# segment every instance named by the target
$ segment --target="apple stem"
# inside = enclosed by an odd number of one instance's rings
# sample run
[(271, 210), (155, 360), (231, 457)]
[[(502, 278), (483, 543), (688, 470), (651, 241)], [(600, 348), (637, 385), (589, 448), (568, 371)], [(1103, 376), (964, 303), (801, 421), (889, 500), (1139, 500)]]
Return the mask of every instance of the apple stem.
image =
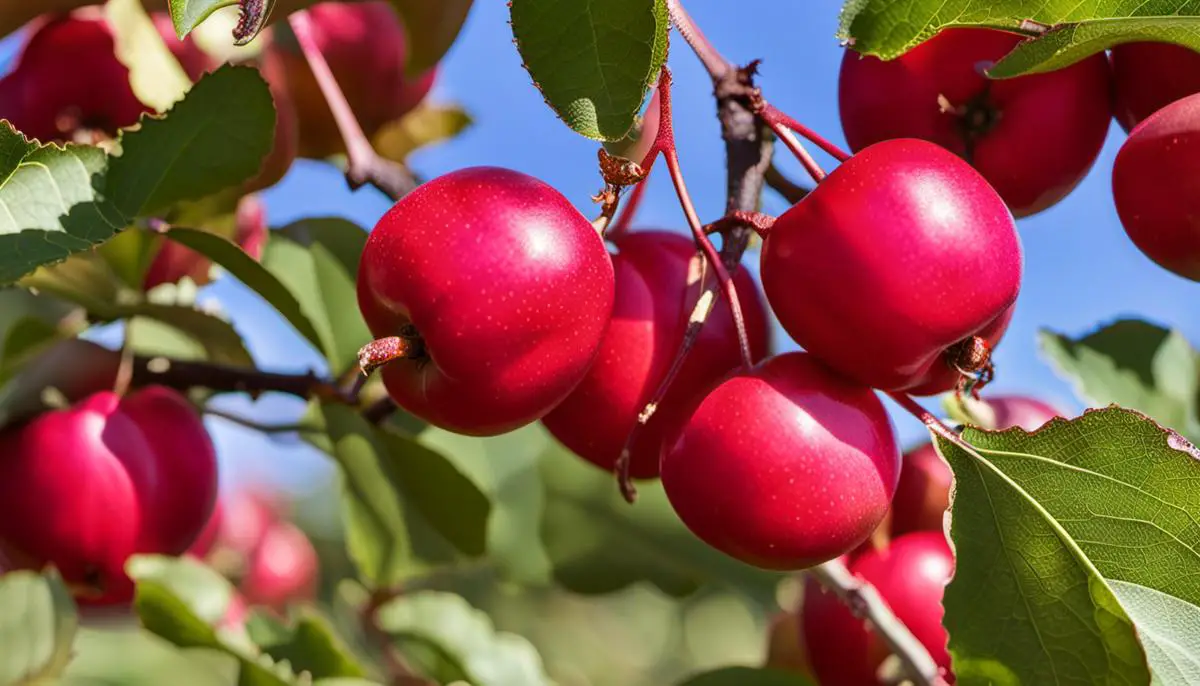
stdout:
[(764, 213), (736, 210), (718, 220), (703, 227), (706, 233), (724, 233), (733, 228), (746, 227), (753, 229), (756, 234), (765, 239), (776, 222), (776, 217)]
[(370, 423), (376, 425), (381, 424), (398, 411), (399, 407), (389, 396), (385, 395), (364, 408), (361, 413), (364, 419)]
[(801, 164), (812, 179), (818, 183), (826, 177), (825, 172), (788, 127), (780, 123), (766, 120), (768, 126), (793, 154)]
[[(410, 331), (402, 331), (400, 335), (377, 339), (363, 346), (358, 353), (358, 360), (360, 369), (364, 378), (380, 367), (399, 359), (420, 359), (426, 354), (423, 341), (414, 329)], [(412, 329), (410, 324), (407, 328)]]
[(806, 571), (827, 590), (835, 594), (850, 610), (854, 615), (868, 621), (899, 661), (906, 677), (919, 686), (945, 686), (940, 669), (923, 645), (895, 615), (874, 587), (850, 572), (842, 561), (835, 559)]
[(796, 204), (806, 197), (813, 190), (803, 186), (791, 180), (773, 164), (767, 168), (764, 174), (765, 183), (781, 195), (789, 203)]
[(761, 98), (755, 104), (758, 115), (765, 121), (774, 128), (775, 125), (783, 126), (799, 134), (839, 161), (844, 163), (852, 156), (816, 132), (778, 109)]
[(612, 225), (608, 229), (606, 236), (609, 240), (614, 240), (627, 233), (630, 226), (644, 197), (648, 183), (649, 171), (644, 178), (635, 184), (626, 202), (625, 206)]
[(718, 80), (734, 67), (725, 59), (706, 37), (678, 0), (668, 0), (667, 3), (670, 19), (686, 42), (692, 49), (714, 80)]
[(959, 434), (949, 427), (931, 412), (920, 405), (910, 396), (901, 392), (890, 391), (886, 394), (908, 412), (924, 424), (933, 435), (946, 439), (968, 452), (975, 453), (976, 449), (964, 440)]
[(346, 179), (352, 190), (368, 183), (374, 186), (394, 200), (398, 200), (418, 185), (411, 173), (402, 166), (379, 156), (365, 134), (317, 43), (313, 33), (312, 22), (306, 10), (299, 10), (289, 16), (289, 25), (330, 109), (345, 145), (347, 153)]

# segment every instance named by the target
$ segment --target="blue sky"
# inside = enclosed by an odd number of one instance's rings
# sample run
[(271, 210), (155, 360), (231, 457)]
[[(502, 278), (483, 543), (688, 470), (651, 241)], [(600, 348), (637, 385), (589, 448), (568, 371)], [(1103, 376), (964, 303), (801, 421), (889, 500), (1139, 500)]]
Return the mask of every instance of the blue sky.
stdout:
[[(1018, 223), (1025, 250), (1024, 285), (1012, 325), (996, 356), (998, 375), (992, 391), (1029, 393), (1069, 410), (1081, 409), (1069, 386), (1057, 378), (1038, 354), (1036, 335), (1043, 327), (1077, 336), (1116, 318), (1138, 316), (1181, 330), (1191, 341), (1200, 339), (1199, 285), (1172, 275), (1153, 264), (1132, 246), (1119, 224), (1110, 192), (1110, 166), (1125, 134), (1113, 124), (1105, 149), (1090, 175), (1070, 197), (1052, 209)], [(443, 63), (433, 98), (463, 105), (477, 123), (457, 140), (416, 153), (412, 165), (426, 178), (470, 165), (504, 165), (540, 177), (558, 188), (587, 215), (595, 213), (588, 197), (601, 186), (595, 164), (596, 144), (577, 136), (555, 119), (521, 66), (507, 22), (505, 2), (477, 1), (460, 38)], [(760, 83), (767, 98), (782, 110), (843, 145), (836, 105), (838, 65), (843, 52), (834, 36), (839, 5), (831, 0), (801, 3), (778, 0), (747, 0), (737, 3), (691, 1), (688, 9), (716, 46), (733, 62), (762, 58)], [(717, 219), (724, 205), (724, 160), (709, 79), (681, 40), (674, 40), (670, 63), (675, 75), (675, 125), (684, 174), (703, 220)], [(299, 162), (283, 183), (265, 193), (273, 226), (311, 215), (344, 216), (369, 228), (390, 203), (369, 188), (350, 194), (337, 171), (316, 162)], [(209, 422), (231, 479), (263, 476), (299, 487), (324, 473), (324, 460), (293, 439), (272, 440), (217, 419)], [(205, 295), (221, 300), (260, 364), (270, 369), (299, 370), (320, 364), (319, 359), (271, 310), (239, 284), (225, 280), (208, 288)], [(685, 230), (684, 220), (665, 174), (655, 174), (636, 226)], [(291, 419), (301, 404), (288, 398), (267, 398), (254, 405), (241, 398), (226, 398), (222, 405), (270, 422)], [(895, 415), (902, 443), (909, 444), (923, 437), (923, 427), (906, 415)], [(783, 200), (769, 193), (763, 209), (775, 215), (787, 209)], [(804, 175), (784, 151), (776, 159), (799, 181)], [(777, 351), (796, 347), (777, 331)], [(0, 59), (7, 59), (13, 47), (11, 39), (0, 45)]]

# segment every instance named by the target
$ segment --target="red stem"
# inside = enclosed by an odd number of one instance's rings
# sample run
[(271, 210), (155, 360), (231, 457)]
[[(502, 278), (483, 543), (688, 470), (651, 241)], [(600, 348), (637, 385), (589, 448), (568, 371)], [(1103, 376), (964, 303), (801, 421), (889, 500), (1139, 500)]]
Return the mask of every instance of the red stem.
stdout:
[(929, 411), (920, 405), (909, 395), (899, 392), (887, 392), (887, 394), (904, 409), (924, 424), (934, 434), (952, 442), (959, 447), (970, 452), (975, 453), (975, 448), (968, 443), (956, 432), (946, 425)]
[(788, 127), (778, 122), (773, 122), (769, 120), (764, 120), (775, 134), (789, 149), (800, 162), (812, 179), (818, 183), (825, 178), (826, 174), (816, 161), (803, 146)]
[(711, 43), (699, 28), (691, 17), (677, 0), (668, 0), (667, 4), (671, 20), (681, 35), (693, 50), (714, 80), (718, 79), (733, 67)]
[(627, 199), (621, 213), (606, 232), (606, 238), (613, 241), (626, 233), (644, 197), (648, 185), (649, 169), (646, 174), (641, 181), (636, 184)]
[(852, 156), (811, 129), (805, 126), (768, 103), (764, 103), (759, 114), (768, 124), (778, 124), (788, 127), (826, 152), (841, 162), (846, 161)]

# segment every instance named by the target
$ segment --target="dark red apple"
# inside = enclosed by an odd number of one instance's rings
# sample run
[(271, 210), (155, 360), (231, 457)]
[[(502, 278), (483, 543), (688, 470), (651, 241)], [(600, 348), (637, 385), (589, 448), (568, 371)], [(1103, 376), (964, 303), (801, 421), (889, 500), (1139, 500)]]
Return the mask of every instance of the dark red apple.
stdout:
[(27, 569), (55, 564), (83, 604), (126, 603), (132, 596), (134, 586), (123, 570), (126, 559), (134, 553), (180, 554), (193, 542), (210, 516), (216, 487), (216, 467), (211, 445), (198, 418), (166, 389), (148, 388), (123, 399), (111, 392), (96, 393), (68, 409), (47, 412), (25, 424), (7, 428), (0, 436), (0, 545), (11, 562)]
[(763, 290), (783, 327), (802, 347), (838, 371), (866, 385), (880, 389), (926, 395), (951, 389), (961, 376), (955, 362), (959, 345), (978, 336), (994, 348), (1005, 330), (1021, 285), (1022, 251), (1012, 218), (997, 194), (978, 173), (958, 157), (939, 146), (918, 139), (888, 140), (865, 149), (837, 168), (806, 197), (778, 218), (765, 240), (761, 254)]
[(404, 336), (413, 342), (411, 359), (398, 359), (382, 367), (383, 380), (391, 397), (408, 411), (436, 425), (467, 435), (501, 434), (544, 417), (580, 383), (596, 356), (612, 312), (614, 275), (610, 256), (594, 227), (556, 190), (535, 178), (507, 169), (479, 167), (455, 171), (422, 185), (387, 212), (373, 230), (364, 249), (358, 277), (358, 303), (371, 330), (377, 337)]
[(260, 605), (282, 612), (290, 603), (313, 598), (316, 589), (319, 565), (317, 555), (307, 536), (293, 524), (281, 520), (269, 526), (263, 537), (248, 559), (248, 565), (239, 587), (245, 602), (251, 605)]
[(705, 542), (739, 560), (762, 568), (788, 570), (807, 568), (845, 554), (866, 539), (885, 516), (894, 491), (900, 466), (892, 425), (882, 404), (871, 390), (830, 371), (809, 353), (791, 353), (768, 359), (748, 373), (739, 373), (725, 380), (700, 401), (662, 463), (662, 482), (672, 506), (686, 526)]
[[(898, 537), (885, 549), (866, 552), (849, 563), (849, 570), (875, 587), (894, 613), (924, 646), (944, 672), (943, 679), (954, 682), (947, 645), (947, 634), (942, 625), (944, 588), (953, 574), (954, 560), (943, 533), (920, 532)], [(815, 581), (809, 580), (806, 585), (804, 606), (801, 615), (802, 633), (814, 673), (821, 684), (844, 686), (877, 686), (883, 684), (875, 672), (889, 653), (886, 644), (857, 618), (832, 594), (824, 593)]]
[[(143, 280), (143, 290), (148, 290), (165, 283), (176, 283), (186, 276), (198, 285), (204, 285), (210, 282), (209, 276), (212, 264), (208, 258), (184, 245), (167, 239), (161, 239), (161, 244), (147, 270)], [(260, 197), (252, 194), (243, 197), (237, 205), (233, 240), (249, 255), (256, 260), (260, 259), (268, 236), (265, 207)]]
[(937, 143), (968, 160), (993, 185), (1017, 217), (1030, 215), (1057, 203), (1077, 185), (1092, 166), (1104, 142), (1112, 113), (1111, 73), (1103, 52), (1057, 71), (1002, 80), (989, 80), (984, 71), (1014, 48), (1022, 36), (994, 30), (957, 28), (945, 30), (899, 57), (886, 62), (847, 50), (843, 60), (839, 85), (839, 104), (844, 133), (854, 152), (886, 139), (919, 138)]
[[(596, 361), (577, 388), (543, 420), (550, 432), (572, 451), (605, 470), (611, 471), (640, 413), (659, 386), (673, 362), (702, 289), (689, 285), (689, 266), (697, 252), (694, 242), (682, 235), (660, 231), (642, 231), (621, 236), (615, 241), (619, 251), (613, 260), (616, 286), (613, 316)], [(672, 387), (631, 448), (631, 475), (637, 478), (657, 477), (661, 456), (674, 430), (685, 420), (694, 400), (742, 362), (737, 335), (726, 301), (719, 296), (716, 304)], [(766, 355), (769, 339), (768, 323), (762, 300), (748, 272), (742, 268), (735, 276), (755, 362)]]
[(1171, 103), (1193, 94), (1200, 93), (1200, 53), (1186, 47), (1169, 43), (1147, 42), (1134, 42), (1114, 46), (1110, 52), (1114, 77), (1116, 98), (1115, 113), (1116, 119), (1126, 131), (1130, 131), (1143, 120)]
[(1145, 255), (1165, 269), (1185, 278), (1200, 282), (1200, 93), (1184, 98), (1164, 107), (1134, 128), (1118, 153), (1113, 169), (1112, 188), (1118, 214), (1128, 236)]
[[(408, 43), (403, 25), (389, 3), (376, 1), (355, 3), (325, 2), (308, 9), (315, 40), (367, 137), (373, 136), (383, 125), (404, 115), (418, 105), (431, 88), (435, 74), (434, 69), (415, 79), (406, 75)], [(290, 93), (299, 117), (300, 156), (312, 158), (324, 158), (344, 151), (344, 143), (325, 99), (293, 36), (274, 42), (270, 50), (279, 53), (286, 70)]]
[(134, 95), (129, 79), (129, 70), (117, 59), (111, 29), (98, 8), (85, 8), (70, 14), (46, 16), (35, 21), (10, 73), (0, 79), (0, 119), (7, 119), (26, 136), (43, 142), (80, 140), (91, 142), (97, 136), (113, 137), (120, 128), (135, 124), (143, 112), (150, 111)]

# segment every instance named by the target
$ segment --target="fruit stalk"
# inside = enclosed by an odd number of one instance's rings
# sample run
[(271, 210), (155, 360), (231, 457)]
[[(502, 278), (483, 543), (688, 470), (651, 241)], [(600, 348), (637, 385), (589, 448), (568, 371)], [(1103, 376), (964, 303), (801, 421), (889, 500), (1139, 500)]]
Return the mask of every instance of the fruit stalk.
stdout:
[(320, 50), (312, 33), (312, 24), (306, 10), (302, 10), (292, 14), (288, 20), (300, 48), (323, 94), (345, 143), (347, 154), (346, 180), (353, 189), (369, 183), (394, 200), (398, 200), (418, 185), (411, 173), (402, 166), (384, 159), (377, 154), (358, 121), (332, 71)]
[(925, 648), (893, 613), (874, 587), (853, 575), (839, 558), (806, 571), (827, 590), (833, 593), (857, 616), (869, 622), (873, 628), (887, 644), (892, 653), (899, 661), (904, 677), (921, 686), (943, 686), (947, 683), (941, 678), (938, 666)]

